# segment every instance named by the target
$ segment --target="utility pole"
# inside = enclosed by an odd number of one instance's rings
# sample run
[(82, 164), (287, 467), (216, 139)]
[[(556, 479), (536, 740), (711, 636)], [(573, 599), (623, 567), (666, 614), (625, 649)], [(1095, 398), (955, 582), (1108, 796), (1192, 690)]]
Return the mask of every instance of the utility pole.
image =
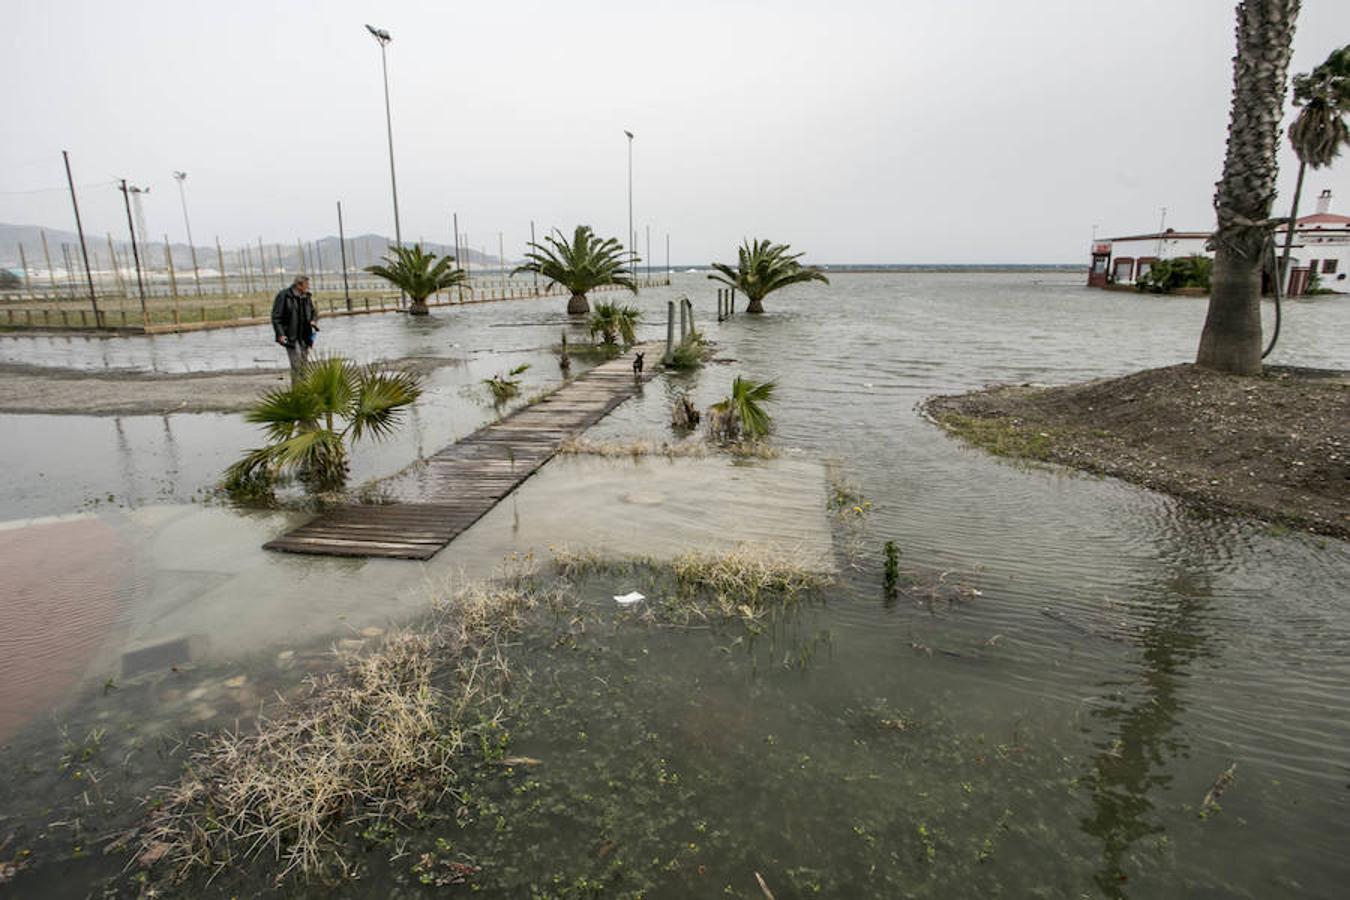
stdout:
[(504, 254), (504, 240), (503, 233), (499, 230), (499, 266), (501, 270), (502, 281), (504, 287), (506, 278), (506, 268)]
[(87, 246), (73, 181), (68, 152), (63, 149), (62, 153), (69, 185), (74, 212), (89, 290), (91, 303), (96, 327), (102, 327), (102, 322), (98, 308), (96, 292), (90, 266)]
[(128, 293), (126, 285), (122, 275), (121, 263), (116, 253), (113, 240), (110, 232), (106, 233), (111, 262), (119, 292), (123, 300), (128, 299)]
[(215, 239), (221, 283), (221, 292), (222, 296), (227, 296), (228, 291), (227, 286), (224, 257), (219, 238), (217, 235)]
[(260, 235), (258, 238), (259, 260), (258, 270), (261, 290), (265, 293), (268, 288), (266, 273), (266, 262), (264, 246)]
[(178, 184), (187, 237), (190, 251), (197, 296), (202, 297), (202, 290), (197, 259), (194, 242), (192, 236), (186, 203), (184, 183), (188, 173), (181, 171), (174, 171), (173, 176)]
[(651, 280), (651, 246), (650, 237), (651, 239), (650, 224), (645, 227), (645, 244), (646, 254), (644, 264), (649, 284)]
[(49, 284), (54, 298), (59, 295), (59, 289), (54, 276), (54, 268), (51, 259), (48, 242), (45, 234), (45, 230), (40, 230), (40, 235), (48, 277)]
[[(536, 243), (535, 228), (535, 224), (533, 220), (530, 221), (530, 240), (532, 245)], [(538, 278), (538, 271), (533, 272), (534, 292), (537, 295), (539, 291)]]
[(131, 237), (131, 243), (137, 278), (138, 289), (143, 319), (143, 325), (148, 325), (148, 312), (143, 279), (135, 229), (132, 217), (130, 198), (130, 193), (132, 189), (128, 187), (126, 179), (120, 179), (120, 189), (123, 194), (129, 230)]
[(23, 271), (23, 278), (25, 286), (25, 290), (31, 294), (32, 288), (26, 256), (21, 242), (18, 246), (21, 262), (21, 267)]
[(349, 289), (345, 240), (345, 233), (342, 214), (341, 202), (337, 200), (337, 210), (342, 271), (344, 295), (347, 310), (351, 311), (352, 307)]
[(170, 283), (171, 294), (174, 306), (174, 313), (175, 325), (179, 322), (180, 318), (179, 313), (179, 298), (176, 283), (176, 273), (172, 261), (171, 248), (168, 235), (164, 233), (164, 245), (166, 262)]
[(666, 276), (667, 284), (669, 284), (671, 275), (670, 250), (670, 237), (669, 233), (666, 233)]

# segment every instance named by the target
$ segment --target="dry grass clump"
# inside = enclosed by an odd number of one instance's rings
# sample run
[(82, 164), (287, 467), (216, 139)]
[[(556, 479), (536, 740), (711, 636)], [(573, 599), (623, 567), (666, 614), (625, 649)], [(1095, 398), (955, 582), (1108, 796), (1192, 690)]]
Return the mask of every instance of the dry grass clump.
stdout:
[(738, 458), (773, 459), (781, 455), (777, 449), (762, 441), (741, 441), (730, 443), (723, 447), (713, 447), (697, 438), (674, 442), (655, 442), (643, 439), (604, 441), (595, 441), (582, 437), (573, 436), (564, 439), (559, 446), (558, 453), (572, 455), (589, 455), (611, 458), (661, 456), (669, 459), (682, 458), (705, 458), (717, 450), (723, 450)]
[(626, 441), (594, 441), (581, 437), (572, 436), (564, 439), (559, 447), (559, 454), (600, 456), (607, 458), (662, 456), (669, 458), (703, 458), (709, 454), (710, 448), (700, 440), (692, 440), (675, 443), (658, 443), (641, 439)]
[(688, 552), (665, 562), (648, 558), (612, 559), (592, 550), (579, 550), (567, 547), (549, 547), (560, 575), (567, 578), (583, 577), (590, 574), (643, 567), (657, 579), (668, 578), (674, 589), (658, 603), (666, 617), (681, 620), (712, 615), (751, 621), (778, 606), (795, 601), (801, 594), (824, 587), (832, 581), (829, 573), (800, 561), (792, 553), (775, 548), (743, 543), (725, 554)]
[(340, 671), (311, 679), (307, 697), (258, 722), (253, 732), (215, 734), (192, 753), (180, 783), (160, 789), (149, 820), (139, 837), (137, 861), (145, 867), (162, 861), (171, 866), (174, 880), (269, 855), (281, 866), (278, 880), (290, 873), (350, 872), (342, 856), (339, 830), (343, 825), (395, 827), (409, 823), (453, 789), (455, 760), (469, 738), (501, 718), (510, 670), (505, 657), (505, 643), (522, 625), (527, 612), (546, 599), (529, 584), (534, 562), (526, 558), (506, 584), (469, 586), (439, 604), (427, 627), (392, 634), (369, 655), (346, 655)]
[(743, 544), (724, 554), (692, 553), (682, 554), (671, 561), (670, 567), (677, 584), (688, 594), (707, 596), (715, 610), (726, 616), (750, 617), (763, 611), (766, 607), (794, 600), (799, 594), (824, 587), (830, 580), (828, 574), (802, 563), (779, 549)]

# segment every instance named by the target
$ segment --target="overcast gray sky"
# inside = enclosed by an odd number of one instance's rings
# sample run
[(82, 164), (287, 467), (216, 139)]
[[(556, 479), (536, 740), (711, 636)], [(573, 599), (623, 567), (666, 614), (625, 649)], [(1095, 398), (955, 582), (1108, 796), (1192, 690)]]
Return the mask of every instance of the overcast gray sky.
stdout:
[[(184, 169), (196, 242), (292, 241), (336, 233), (334, 200), (342, 199), (349, 233), (393, 232), (378, 48), (362, 23), (387, 28), (395, 147), (404, 236), (449, 242), (452, 210), (475, 246), (494, 251), (503, 231), (509, 257), (520, 254), (530, 220), (567, 229), (580, 222), (621, 238), (627, 223), (625, 128), (634, 131), (635, 223), (651, 227), (654, 261), (664, 262), (664, 234), (670, 232), (676, 264), (731, 258), (742, 237), (769, 236), (825, 262), (1084, 262), (1094, 223), (1104, 235), (1152, 230), (1164, 205), (1169, 226), (1206, 229), (1212, 225), (1211, 195), (1222, 161), (1231, 85), (1233, 0), (970, 0), (863, 2), (454, 2), (78, 2), (7, 2), (7, 48), (0, 60), (6, 140), (0, 148), (0, 221), (73, 228), (64, 182), (59, 151), (70, 149), (88, 229), (123, 236), (126, 222), (111, 180), (121, 176), (152, 188), (145, 210), (150, 232), (183, 238), (173, 170)], [(1350, 39), (1350, 1), (1303, 0), (1292, 69), (1305, 72)], [(1305, 199), (1332, 187), (1339, 211), (1350, 212), (1349, 158), (1308, 178)], [(1280, 185), (1291, 191), (1297, 162), (1285, 145)]]

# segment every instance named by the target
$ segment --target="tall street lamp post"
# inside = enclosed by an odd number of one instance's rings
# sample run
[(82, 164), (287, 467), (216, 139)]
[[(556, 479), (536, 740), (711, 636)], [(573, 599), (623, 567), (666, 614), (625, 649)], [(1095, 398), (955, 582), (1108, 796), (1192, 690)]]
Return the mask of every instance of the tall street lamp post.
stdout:
[(198, 265), (195, 249), (195, 245), (192, 237), (186, 204), (184, 183), (188, 173), (182, 171), (174, 171), (173, 176), (178, 184), (180, 195), (180, 200), (183, 212), (187, 237), (193, 266), (194, 280), (198, 297), (202, 297), (202, 291)]
[(386, 118), (392, 195), (395, 225), (396, 246), (402, 247), (396, 178), (394, 160), (394, 148), (392, 138), (392, 125), (389, 96), (386, 47), (392, 38), (388, 31), (376, 28), (368, 24), (365, 27), (380, 46), (386, 111)]
[(634, 252), (635, 238), (633, 227), (632, 171), (632, 151), (634, 135), (631, 131), (623, 130), (628, 140), (628, 233), (625, 243), (629, 246), (630, 266), (630, 273), (635, 275), (635, 256)]

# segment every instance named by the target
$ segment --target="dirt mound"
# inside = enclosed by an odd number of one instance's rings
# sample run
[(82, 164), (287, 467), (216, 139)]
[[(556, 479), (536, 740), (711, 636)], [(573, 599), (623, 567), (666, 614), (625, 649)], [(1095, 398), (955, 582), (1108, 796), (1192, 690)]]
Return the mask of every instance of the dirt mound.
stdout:
[(1259, 377), (1226, 376), (1185, 364), (1087, 383), (1055, 387), (993, 386), (974, 393), (930, 398), (923, 407), (946, 430), (1000, 455), (1054, 462), (1138, 483), (1213, 508), (1249, 515), (1350, 539), (1350, 382), (1345, 373), (1276, 368)]

